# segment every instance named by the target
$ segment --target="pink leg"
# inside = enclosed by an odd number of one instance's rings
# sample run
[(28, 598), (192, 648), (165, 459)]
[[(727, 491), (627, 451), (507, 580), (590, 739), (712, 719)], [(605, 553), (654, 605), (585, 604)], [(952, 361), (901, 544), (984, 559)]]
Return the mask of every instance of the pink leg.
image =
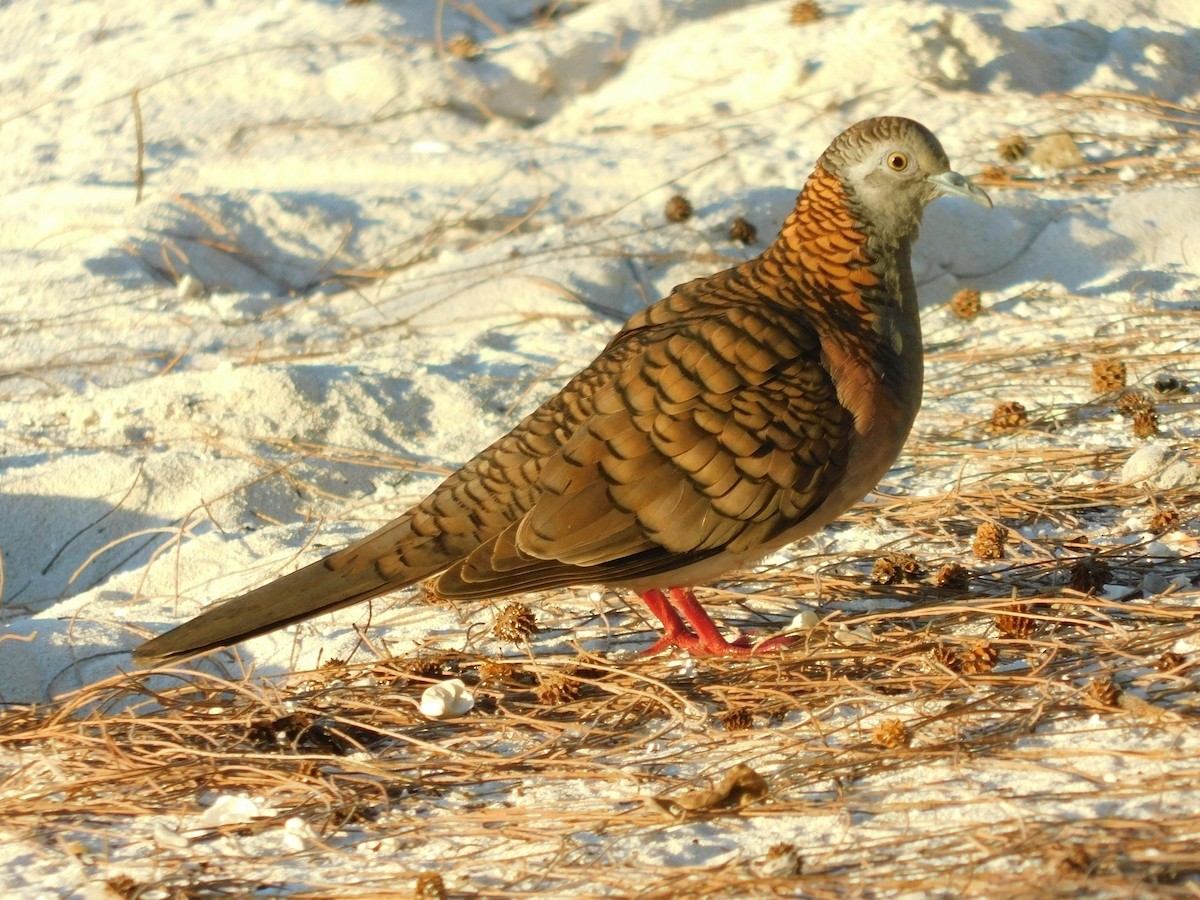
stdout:
[(663, 592), (657, 589), (653, 589), (640, 594), (641, 598), (656, 618), (662, 623), (664, 632), (662, 637), (640, 655), (652, 655), (672, 647), (682, 647), (689, 648), (695, 645), (698, 639), (688, 631), (686, 626)]
[(791, 639), (785, 636), (775, 637), (756, 646), (751, 645), (748, 638), (742, 637), (733, 643), (727, 641), (690, 589), (672, 587), (669, 592), (671, 600), (660, 590), (647, 591), (640, 596), (664, 627), (664, 635), (641, 655), (652, 655), (672, 647), (686, 650), (697, 655), (748, 655), (766, 650), (781, 649), (791, 645)]
[(670, 599), (691, 626), (698, 639), (698, 649), (703, 653), (710, 655), (748, 655), (751, 651), (749, 647), (728, 642), (721, 634), (716, 625), (690, 589), (676, 588), (670, 588)]

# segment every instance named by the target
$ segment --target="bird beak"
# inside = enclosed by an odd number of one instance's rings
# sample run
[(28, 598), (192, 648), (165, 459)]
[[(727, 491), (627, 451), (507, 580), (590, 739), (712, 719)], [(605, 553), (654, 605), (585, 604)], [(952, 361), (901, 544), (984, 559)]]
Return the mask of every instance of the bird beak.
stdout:
[(926, 180), (933, 185), (944, 195), (953, 195), (960, 196), (989, 208), (993, 206), (992, 202), (988, 196), (983, 190), (971, 183), (962, 175), (954, 171), (947, 171), (942, 173), (928, 176)]

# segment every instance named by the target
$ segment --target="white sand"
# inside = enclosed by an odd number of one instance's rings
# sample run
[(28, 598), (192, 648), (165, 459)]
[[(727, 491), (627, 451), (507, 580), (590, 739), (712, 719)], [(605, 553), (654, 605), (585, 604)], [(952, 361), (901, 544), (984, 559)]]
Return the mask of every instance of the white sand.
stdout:
[[(757, 252), (728, 240), (729, 221), (744, 214), (769, 240), (822, 148), (845, 126), (873, 114), (912, 115), (935, 130), (958, 170), (971, 174), (1000, 163), (995, 146), (1008, 135), (1072, 132), (1089, 172), (1120, 158), (1119, 178), (1086, 182), (1025, 162), (1024, 174), (1045, 179), (1030, 190), (991, 189), (993, 212), (948, 199), (930, 207), (915, 258), (930, 344), (967, 340), (975, 352), (1011, 356), (1011, 382), (962, 386), (917, 421), (984, 420), (1000, 399), (1047, 412), (1090, 399), (1087, 377), (1049, 385), (1024, 364), (1042, 345), (1136, 325), (1139, 312), (1195, 308), (1200, 300), (1200, 117), (1173, 126), (1134, 104), (1082, 99), (1099, 94), (1133, 93), (1196, 109), (1200, 101), (1200, 14), (1191, 0), (987, 4), (833, 3), (822, 22), (791, 27), (788, 2), (597, 0), (543, 28), (532, 26), (533, 1), (478, 0), (502, 35), (448, 2), (440, 33), (478, 37), (484, 55), (471, 63), (437, 53), (434, 3), (141, 3), (17, 1), (0, 10), (0, 324), (3, 334), (0, 701), (40, 701), (131, 666), (127, 650), (221, 598), (309, 560), (391, 518), (545, 397), (599, 350), (624, 317), (683, 281)], [(243, 644), (239, 659), (269, 675), (349, 652), (364, 622), (398, 654), (423, 645), (461, 647), (480, 610), (436, 611), (398, 595)], [(78, 890), (95, 871), (31, 861), (19, 841), (0, 853), (5, 894)], [(714, 862), (802, 832), (843, 835), (850, 823), (831, 811), (826, 821), (754, 820), (709, 851)], [(1099, 415), (1052, 434), (1009, 438), (1015, 447), (1140, 447), (1122, 422)], [(1052, 731), (1037, 736), (1046, 761), (989, 774), (988, 791), (1005, 793), (1005, 779), (1065, 778), (1053, 761), (1081, 752), (1078, 734), (1057, 741)], [(963, 473), (903, 458), (883, 489), (934, 493)], [(981, 288), (994, 313), (964, 327), (940, 306), (962, 285)], [(1159, 444), (1199, 461), (1195, 413), (1164, 419)], [(895, 537), (885, 524), (821, 537), (827, 550), (868, 551)], [(1183, 333), (1154, 351), (1175, 354), (1170, 370), (1196, 383), (1197, 335)], [(672, 863), (692, 834), (636, 838), (643, 862)], [(543, 621), (596, 608), (589, 591), (579, 589), (538, 608)], [(145, 195), (135, 202), (134, 89), (144, 121)], [(662, 206), (677, 191), (691, 197), (697, 216), (681, 226), (664, 224)], [(936, 790), (971, 773), (949, 764), (944, 772), (907, 773)], [(626, 647), (642, 626), (609, 602)], [(1200, 798), (1190, 791), (1161, 801), (1200, 814)], [(629, 834), (606, 847), (615, 866), (633, 850)], [(350, 283), (331, 271), (395, 272)], [(135, 859), (146, 850), (134, 839), (112, 859)], [(1191, 161), (1186, 177), (1161, 177), (1181, 157)], [(584, 645), (604, 651), (612, 636), (597, 630)], [(548, 638), (535, 653), (566, 651), (565, 640)], [(1159, 369), (1143, 365), (1130, 380), (1145, 385)], [(503, 865), (503, 842), (479, 852)], [(930, 381), (952, 375), (931, 357)], [(1176, 596), (1197, 600), (1197, 578)], [(1082, 800), (1066, 816), (1096, 813)]]

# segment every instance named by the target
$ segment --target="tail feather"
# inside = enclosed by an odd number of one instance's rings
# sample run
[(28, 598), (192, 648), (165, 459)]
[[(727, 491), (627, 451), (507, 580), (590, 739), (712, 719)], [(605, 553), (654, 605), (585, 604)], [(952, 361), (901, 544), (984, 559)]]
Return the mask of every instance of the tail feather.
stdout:
[(177, 627), (143, 644), (134, 651), (134, 660), (143, 663), (177, 659), (236, 643), (319, 614), (332, 611), (404, 587), (407, 582), (384, 579), (373, 565), (350, 570), (345, 567), (332, 569), (330, 557), (318, 561), (263, 586), (223, 602)]

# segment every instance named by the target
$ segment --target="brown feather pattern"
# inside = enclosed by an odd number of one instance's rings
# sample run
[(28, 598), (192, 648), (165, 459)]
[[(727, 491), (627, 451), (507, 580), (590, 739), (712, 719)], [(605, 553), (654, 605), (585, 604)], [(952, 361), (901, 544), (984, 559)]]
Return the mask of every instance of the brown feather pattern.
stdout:
[[(329, 557), (215, 608), (139, 649), (140, 658), (170, 657), (219, 646), (425, 579), (442, 597), (475, 599), (583, 583), (677, 586), (676, 575), (704, 563), (725, 569), (820, 527), (869, 490), (895, 457), (920, 403), (920, 332), (908, 255), (923, 206), (939, 193), (922, 181), (878, 174), (872, 160), (897, 146), (933, 175), (949, 169), (933, 135), (909, 120), (882, 119), (864, 122), (842, 134), (822, 156), (776, 240), (761, 256), (722, 272), (680, 285), (662, 300), (631, 318), (600, 355), (561, 390), (396, 521)], [(668, 632), (660, 643), (721, 651), (723, 642), (691, 594), (670, 593), (700, 637), (691, 635), (662, 592), (646, 595)]]

